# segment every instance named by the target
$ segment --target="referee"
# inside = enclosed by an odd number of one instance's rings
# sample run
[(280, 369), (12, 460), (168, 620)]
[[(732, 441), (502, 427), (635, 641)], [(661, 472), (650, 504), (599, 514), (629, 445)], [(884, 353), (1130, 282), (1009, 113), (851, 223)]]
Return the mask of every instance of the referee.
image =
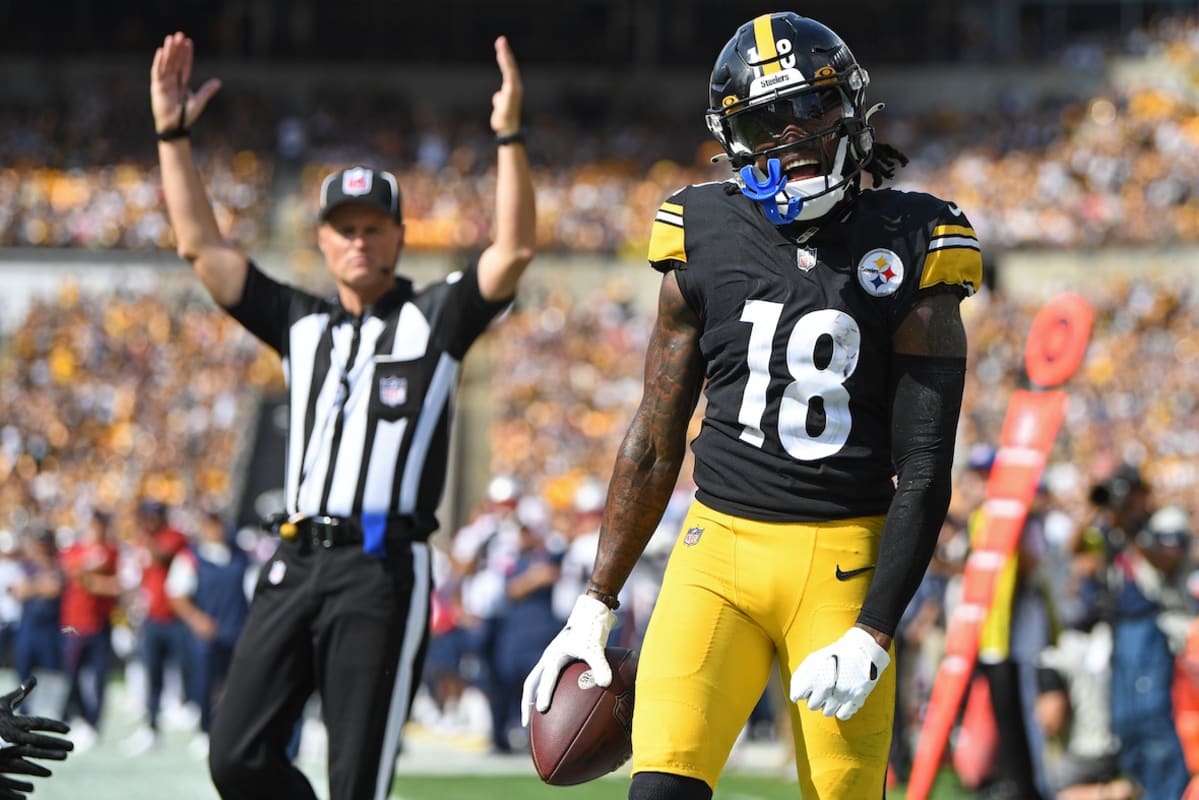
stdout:
[(154, 53), (150, 88), (165, 198), (178, 246), (216, 302), (282, 356), (291, 398), (286, 482), (288, 521), (280, 527), (281, 544), (263, 569), (211, 732), (209, 767), (222, 799), (316, 798), (309, 781), (283, 754), (308, 696), (318, 690), (328, 731), (330, 800), (382, 799), (388, 795), (403, 726), (419, 679), (428, 636), (431, 577), (427, 538), (438, 525), (434, 515), (445, 481), (452, 402), (466, 350), (513, 297), (519, 278), (534, 254), (535, 196), (520, 133), (521, 82), (515, 60), (505, 37), (494, 44), (503, 82), (494, 96), (490, 122), (498, 144), (495, 239), (474, 266), (420, 290), (394, 272), (404, 239), (399, 186), (391, 173), (355, 166), (327, 177), (321, 187), (318, 243), (338, 296), (328, 301), (272, 280), (222, 237), (192, 157), (188, 132), (221, 84), (211, 79), (192, 93), (193, 41), (175, 32)]

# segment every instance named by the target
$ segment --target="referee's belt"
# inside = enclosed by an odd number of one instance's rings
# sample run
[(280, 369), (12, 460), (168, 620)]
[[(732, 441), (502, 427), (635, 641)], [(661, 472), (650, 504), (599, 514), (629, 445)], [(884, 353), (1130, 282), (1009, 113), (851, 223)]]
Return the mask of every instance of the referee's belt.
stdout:
[[(294, 541), (328, 549), (348, 545), (361, 545), (364, 541), (364, 532), (360, 519), (353, 517), (343, 517), (320, 515), (311, 515), (288, 519), (279, 523), (277, 528), (279, 537), (287, 541)], [(387, 538), (393, 540), (410, 540), (421, 538), (415, 534), (411, 521), (407, 519), (388, 520), (387, 529)]]

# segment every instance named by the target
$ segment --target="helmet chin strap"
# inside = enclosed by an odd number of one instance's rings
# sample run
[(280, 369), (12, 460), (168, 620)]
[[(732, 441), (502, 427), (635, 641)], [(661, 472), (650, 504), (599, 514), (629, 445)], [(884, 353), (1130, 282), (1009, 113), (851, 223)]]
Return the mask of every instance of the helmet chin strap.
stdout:
[(783, 225), (791, 222), (798, 218), (803, 208), (804, 200), (802, 194), (786, 192), (787, 178), (782, 172), (781, 163), (778, 158), (768, 158), (767, 163), (767, 170), (766, 174), (752, 164), (743, 166), (738, 172), (742, 182), (741, 189), (742, 194), (760, 204), (766, 217), (775, 225)]

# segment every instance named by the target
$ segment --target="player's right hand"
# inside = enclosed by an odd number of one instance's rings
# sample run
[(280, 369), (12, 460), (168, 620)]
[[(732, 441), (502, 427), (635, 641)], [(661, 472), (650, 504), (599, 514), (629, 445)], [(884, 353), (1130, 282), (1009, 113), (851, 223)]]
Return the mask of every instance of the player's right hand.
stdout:
[(601, 601), (584, 594), (578, 598), (565, 626), (550, 643), (524, 682), (521, 707), (522, 725), (528, 727), (533, 706), (542, 714), (549, 709), (553, 692), (560, 674), (567, 665), (576, 660), (586, 661), (598, 686), (605, 687), (611, 685), (612, 673), (604, 653), (608, 637), (616, 619), (615, 614)]
[(150, 91), (152, 108), (156, 129), (160, 133), (181, 127), (190, 128), (198, 119), (209, 101), (222, 85), (218, 79), (209, 79), (194, 93), (189, 89), (194, 56), (194, 42), (180, 31), (166, 37), (160, 47), (156, 49), (151, 69)]

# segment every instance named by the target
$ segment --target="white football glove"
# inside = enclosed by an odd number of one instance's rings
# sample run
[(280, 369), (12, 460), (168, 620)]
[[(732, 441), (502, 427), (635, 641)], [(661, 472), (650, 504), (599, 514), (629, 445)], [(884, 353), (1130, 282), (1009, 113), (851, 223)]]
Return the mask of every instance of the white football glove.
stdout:
[(834, 716), (843, 721), (850, 719), (863, 705), (889, 663), (890, 656), (867, 631), (854, 626), (833, 644), (809, 654), (794, 672), (790, 684), (790, 700), (797, 703), (806, 698), (809, 709), (822, 711), (826, 717)]
[(526, 678), (523, 687), (521, 709), (522, 725), (527, 727), (530, 721), (533, 704), (542, 714), (549, 709), (554, 688), (563, 669), (573, 661), (581, 660), (587, 663), (597, 684), (602, 687), (610, 686), (613, 674), (604, 653), (609, 634), (616, 620), (615, 614), (602, 602), (584, 593), (578, 598), (565, 626), (547, 646), (538, 662)]

